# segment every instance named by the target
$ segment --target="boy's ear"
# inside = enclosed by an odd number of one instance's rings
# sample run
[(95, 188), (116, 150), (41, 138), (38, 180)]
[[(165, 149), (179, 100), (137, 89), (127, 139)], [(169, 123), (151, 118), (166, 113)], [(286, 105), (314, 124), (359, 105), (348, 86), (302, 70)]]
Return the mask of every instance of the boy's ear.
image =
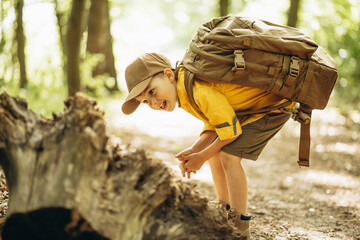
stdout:
[(173, 81), (175, 80), (175, 76), (174, 72), (169, 68), (167, 68), (163, 71), (164, 75), (170, 80)]

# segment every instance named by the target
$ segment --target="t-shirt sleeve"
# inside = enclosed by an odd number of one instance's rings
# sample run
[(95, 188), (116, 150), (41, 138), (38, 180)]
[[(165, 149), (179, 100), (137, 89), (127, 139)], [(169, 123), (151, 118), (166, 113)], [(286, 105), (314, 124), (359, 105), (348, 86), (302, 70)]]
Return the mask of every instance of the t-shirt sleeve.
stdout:
[(208, 119), (208, 123), (205, 123), (202, 133), (211, 130), (215, 130), (220, 140), (224, 140), (233, 138), (239, 136), (242, 132), (240, 124), (234, 110), (227, 100), (225, 96), (220, 92), (210, 87), (203, 86), (196, 89), (194, 89), (194, 99), (201, 111), (206, 117)]
[(204, 125), (203, 129), (200, 135), (202, 135), (204, 132), (209, 131), (215, 131), (215, 127), (211, 124), (209, 122), (205, 122)]

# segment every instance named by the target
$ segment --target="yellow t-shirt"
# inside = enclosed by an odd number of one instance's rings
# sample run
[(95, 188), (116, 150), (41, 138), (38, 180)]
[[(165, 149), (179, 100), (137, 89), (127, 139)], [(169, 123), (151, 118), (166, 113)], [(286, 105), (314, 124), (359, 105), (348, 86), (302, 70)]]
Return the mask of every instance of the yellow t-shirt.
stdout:
[[(257, 120), (266, 115), (264, 113), (241, 117), (239, 120), (234, 112), (238, 110), (255, 110), (270, 106), (275, 106), (288, 101), (274, 94), (259, 89), (241, 86), (234, 84), (218, 84), (201, 81), (194, 81), (193, 91), (194, 99), (201, 111), (192, 105), (187, 95), (184, 82), (184, 69), (180, 69), (178, 73), (177, 91), (179, 107), (183, 109), (204, 122), (204, 127), (202, 133), (206, 131), (215, 131), (220, 139), (224, 140), (239, 136), (242, 132), (241, 127)], [(292, 108), (297, 103), (293, 102), (287, 107)]]

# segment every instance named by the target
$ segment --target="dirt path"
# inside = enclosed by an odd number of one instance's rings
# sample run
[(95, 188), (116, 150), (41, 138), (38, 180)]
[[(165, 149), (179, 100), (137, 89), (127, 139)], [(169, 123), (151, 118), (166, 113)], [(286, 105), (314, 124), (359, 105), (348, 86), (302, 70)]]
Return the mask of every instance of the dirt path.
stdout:
[[(282, 130), (268, 145), (258, 161), (245, 161), (245, 167), (249, 180), (249, 212), (253, 215), (252, 228), (252, 239), (360, 239), (360, 152), (359, 135), (355, 132), (342, 126), (344, 120), (329, 111), (327, 120), (319, 119), (320, 115), (315, 114), (312, 129), (312, 145), (311, 168), (299, 168), (296, 163), (297, 158), (299, 125), (291, 120), (286, 125)], [(146, 149), (150, 156), (161, 159), (172, 168), (179, 177), (178, 163), (173, 156), (179, 151), (191, 145), (201, 128), (201, 123), (191, 121), (181, 112), (176, 112), (175, 116), (165, 115), (152, 116), (150, 111), (143, 110), (136, 116), (132, 116), (130, 120), (116, 119), (109, 120), (109, 126), (115, 141)], [(215, 193), (213, 188), (209, 166), (205, 164), (202, 168), (190, 181), (197, 183), (199, 191), (211, 200), (215, 200)], [(141, 115), (143, 120), (137, 122)]]

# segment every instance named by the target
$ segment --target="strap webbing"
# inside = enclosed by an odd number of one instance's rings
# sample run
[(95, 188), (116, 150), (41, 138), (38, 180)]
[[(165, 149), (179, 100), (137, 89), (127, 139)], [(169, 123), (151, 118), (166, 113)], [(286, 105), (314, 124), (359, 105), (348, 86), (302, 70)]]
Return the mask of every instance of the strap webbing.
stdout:
[(263, 113), (269, 113), (273, 111), (280, 110), (288, 106), (293, 102), (289, 100), (285, 102), (275, 106), (264, 107), (264, 108), (254, 110), (236, 111), (235, 112), (238, 117), (247, 115), (251, 115)]
[[(309, 167), (310, 146), (311, 139), (310, 136), (310, 122), (306, 123), (302, 123), (300, 127), (300, 133), (299, 152), (299, 161), (297, 162), (299, 166), (302, 166)], [(309, 115), (310, 115), (311, 118), (311, 112)]]
[(192, 106), (193, 106), (198, 110), (200, 110), (194, 99), (193, 93), (194, 75), (193, 73), (185, 69), (184, 76), (184, 82), (186, 91), (190, 102)]

